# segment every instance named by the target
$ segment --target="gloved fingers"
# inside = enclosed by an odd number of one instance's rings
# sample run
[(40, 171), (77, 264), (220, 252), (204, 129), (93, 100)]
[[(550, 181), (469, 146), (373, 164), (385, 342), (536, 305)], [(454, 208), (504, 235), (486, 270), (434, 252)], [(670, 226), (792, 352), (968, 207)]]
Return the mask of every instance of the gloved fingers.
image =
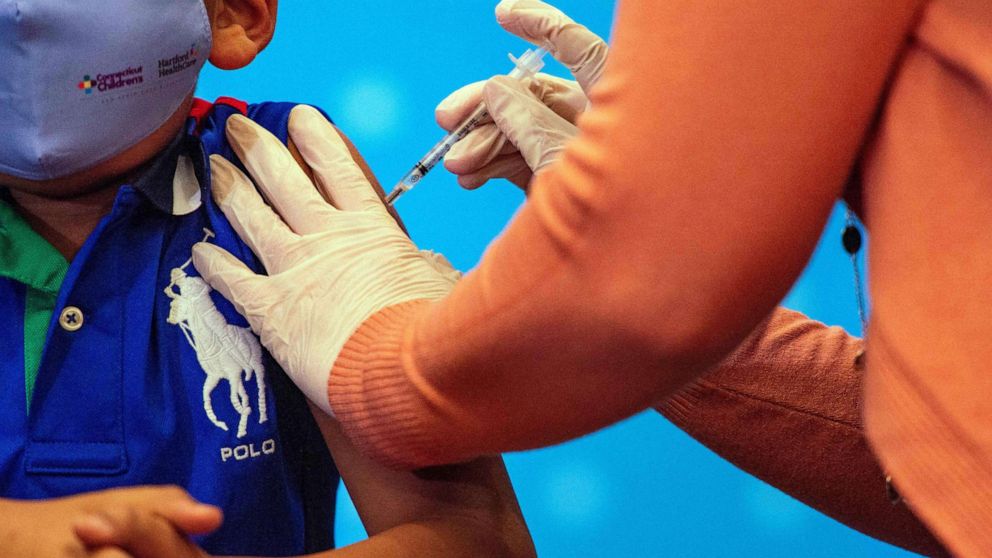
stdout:
[(479, 81), (463, 87), (450, 94), (449, 96), (439, 103), (435, 111), (435, 117), (438, 125), (448, 132), (452, 131), (474, 112), (482, 101), (483, 91), (486, 81)]
[[(497, 159), (518, 152), (517, 147), (508, 140), (490, 116), (487, 122), (456, 143), (445, 158), (445, 168), (459, 177), (459, 183), (465, 189), (476, 189), (492, 178), (506, 178), (526, 190), (532, 176), (530, 169), (522, 169), (505, 161), (490, 169), (484, 169)], [(539, 75), (523, 84), (553, 112), (566, 121), (560, 127), (567, 127), (575, 122), (580, 114), (586, 110), (589, 101), (576, 82), (544, 74)], [(439, 124), (448, 131), (452, 130), (483, 101), (487, 81), (474, 83), (455, 92), (439, 105), (436, 114)], [(523, 126), (522, 134), (532, 130), (532, 123), (528, 121), (514, 121), (510, 118), (503, 118), (503, 126)], [(490, 112), (500, 110), (499, 106), (488, 106)], [(541, 158), (543, 166), (548, 163), (547, 158)]]
[(453, 284), (460, 280), (463, 274), (459, 271), (455, 269), (451, 263), (443, 254), (429, 250), (420, 250), (420, 254), (424, 258), (434, 271), (440, 275), (446, 280)]
[(477, 189), (492, 179), (503, 178), (512, 182), (525, 191), (533, 173), (527, 163), (519, 152), (515, 152), (497, 158), (485, 166), (473, 172), (458, 176), (458, 182), (461, 187), (470, 190)]
[(324, 194), (338, 209), (346, 211), (373, 211), (387, 214), (387, 210), (367, 178), (353, 158), (347, 146), (334, 126), (315, 108), (305, 105), (299, 105), (291, 111), (289, 122), (289, 132), (301, 154), (312, 169)]
[(249, 179), (231, 163), (219, 155), (211, 155), (210, 166), (213, 196), (218, 206), (228, 219), (240, 238), (245, 241), (270, 273), (278, 273), (280, 269), (279, 261), (290, 243), (298, 238), (263, 200)]
[(502, 0), (496, 9), (497, 20), (504, 29), (536, 45), (547, 49), (557, 60), (570, 69), (583, 89), (588, 93), (602, 75), (608, 55), (609, 47), (601, 38), (557, 9), (539, 0)]
[(262, 325), (258, 313), (248, 311), (248, 304), (258, 304), (259, 282), (265, 279), (252, 272), (247, 266), (225, 250), (214, 245), (200, 242), (193, 246), (193, 263), (203, 279), (215, 290), (220, 293), (235, 306), (236, 310), (247, 319), (256, 334), (260, 334)]
[(489, 123), (474, 130), (463, 139), (454, 145), (445, 158), (445, 167), (448, 171), (458, 175), (471, 173), (486, 165), (499, 156), (517, 151), (515, 147), (507, 140), (500, 129), (493, 123)]
[(530, 85), (531, 91), (559, 116), (575, 125), (579, 116), (589, 108), (589, 102), (588, 98), (577, 82), (545, 74), (538, 74)]
[(299, 234), (317, 233), (332, 209), (327, 205), (303, 170), (283, 143), (268, 131), (240, 114), (228, 118), (226, 129), (229, 143), (269, 202), (292, 230)]
[[(554, 111), (570, 122), (575, 123), (578, 116), (588, 108), (588, 98), (576, 82), (541, 73), (526, 82), (536, 97), (540, 99)], [(468, 85), (454, 92), (438, 105), (435, 111), (436, 122), (445, 130), (449, 132), (453, 130), (474, 112), (483, 100), (483, 91), (488, 80)], [(493, 122), (490, 116), (481, 123), (484, 124)]]
[(489, 80), (484, 91), (484, 96), (497, 125), (512, 143), (517, 147), (531, 169), (536, 172), (549, 164), (558, 157), (565, 144), (578, 133), (577, 128), (535, 98), (524, 85), (510, 78), (500, 77)]

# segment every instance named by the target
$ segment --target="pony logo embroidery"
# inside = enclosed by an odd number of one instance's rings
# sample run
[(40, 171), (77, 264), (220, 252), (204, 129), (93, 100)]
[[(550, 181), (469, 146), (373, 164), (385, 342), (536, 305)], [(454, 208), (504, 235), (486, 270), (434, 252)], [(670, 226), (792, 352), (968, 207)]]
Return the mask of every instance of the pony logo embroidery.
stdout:
[[(193, 263), (191, 258), (180, 267), (171, 270), (171, 281), (164, 291), (171, 300), (167, 322), (180, 328), (190, 346), (194, 349), (198, 362), (206, 375), (202, 393), (204, 409), (209, 420), (220, 429), (228, 432), (228, 425), (216, 417), (211, 398), (213, 390), (224, 380), (228, 382), (230, 402), (240, 417), (237, 433), (239, 439), (246, 435), (248, 418), (252, 411), (250, 399), (244, 384), (254, 377), (258, 388), (259, 424), (267, 422), (266, 391), (260, 344), (249, 328), (236, 327), (228, 323), (209, 296), (212, 290), (202, 278), (189, 276), (185, 270)], [(206, 235), (203, 241), (207, 241), (215, 235), (205, 228)]]

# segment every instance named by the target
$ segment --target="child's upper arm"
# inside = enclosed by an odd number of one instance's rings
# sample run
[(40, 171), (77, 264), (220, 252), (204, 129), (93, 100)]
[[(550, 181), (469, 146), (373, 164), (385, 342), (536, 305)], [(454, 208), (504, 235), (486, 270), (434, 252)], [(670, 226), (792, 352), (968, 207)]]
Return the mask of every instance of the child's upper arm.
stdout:
[(462, 551), (479, 552), (481, 547), (492, 549), (475, 555), (526, 557), (534, 555), (532, 542), (503, 463), (499, 457), (482, 458), (469, 463), (410, 472), (393, 471), (362, 455), (341, 431), (338, 423), (311, 404), (311, 409), (370, 537), (374, 537), (402, 526), (422, 523), (433, 533), (426, 537), (417, 537), (416, 544), (432, 544), (429, 538), (442, 539), (443, 547), (453, 555), (461, 555)]

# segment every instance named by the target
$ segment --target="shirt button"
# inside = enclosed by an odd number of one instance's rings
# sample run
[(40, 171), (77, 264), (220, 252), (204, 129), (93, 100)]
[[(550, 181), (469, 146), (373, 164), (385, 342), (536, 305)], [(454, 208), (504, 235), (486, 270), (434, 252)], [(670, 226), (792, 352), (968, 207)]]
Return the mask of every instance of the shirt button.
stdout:
[(60, 326), (65, 330), (69, 332), (74, 332), (79, 330), (82, 328), (84, 320), (84, 316), (81, 310), (74, 306), (67, 306), (61, 312), (59, 320)]

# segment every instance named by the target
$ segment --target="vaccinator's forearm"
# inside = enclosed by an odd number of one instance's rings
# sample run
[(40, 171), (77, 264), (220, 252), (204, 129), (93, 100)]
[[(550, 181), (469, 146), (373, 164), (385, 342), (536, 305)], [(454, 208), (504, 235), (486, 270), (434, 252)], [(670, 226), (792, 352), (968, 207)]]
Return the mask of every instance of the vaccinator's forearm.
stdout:
[(828, 327), (793, 311), (779, 310), (717, 368), (658, 405), (658, 410), (684, 431), (738, 467), (841, 522), (874, 537), (931, 557), (947, 553), (904, 503), (893, 504), (887, 491), (886, 476), (869, 446), (862, 427), (861, 412), (863, 374), (862, 341), (835, 327)]

